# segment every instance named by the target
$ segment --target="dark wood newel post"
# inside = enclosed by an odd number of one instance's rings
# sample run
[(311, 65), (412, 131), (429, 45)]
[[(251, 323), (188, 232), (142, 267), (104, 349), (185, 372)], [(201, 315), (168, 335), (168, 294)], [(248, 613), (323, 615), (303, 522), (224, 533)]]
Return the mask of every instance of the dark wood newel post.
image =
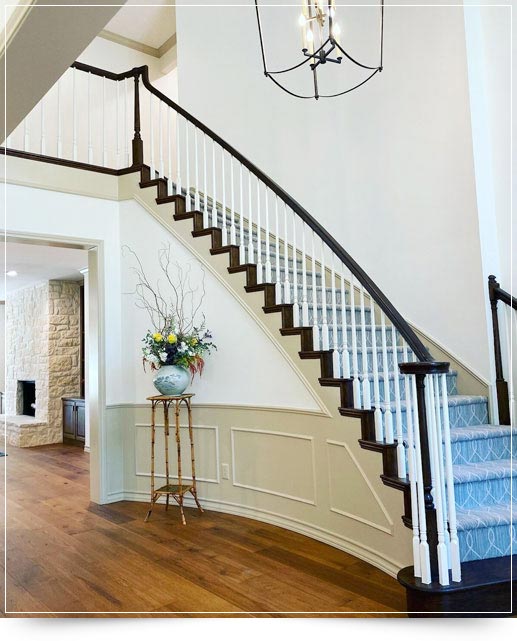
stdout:
[(140, 71), (135, 69), (134, 82), (134, 136), (132, 142), (132, 153), (133, 167), (139, 167), (143, 165), (143, 144), (140, 132), (140, 110), (139, 87), (139, 79)]
[(498, 294), (500, 287), (495, 276), (490, 275), (488, 281), (489, 297), (491, 308), (493, 331), (494, 353), (496, 380), (496, 388), (499, 418), (500, 425), (511, 425), (509, 402), (508, 385), (504, 378), (503, 372), (498, 315), (497, 309), (498, 299)]
[(427, 539), (429, 547), (432, 580), (438, 579), (438, 564), (437, 549), (438, 539), (436, 510), (432, 494), (432, 484), (431, 463), (429, 445), (425, 391), (425, 379), (428, 374), (441, 374), (449, 371), (449, 363), (437, 362), (412, 362), (399, 365), (401, 373), (415, 375), (416, 383), (416, 395), (418, 414), (420, 445), (422, 468), (424, 499), (426, 518)]

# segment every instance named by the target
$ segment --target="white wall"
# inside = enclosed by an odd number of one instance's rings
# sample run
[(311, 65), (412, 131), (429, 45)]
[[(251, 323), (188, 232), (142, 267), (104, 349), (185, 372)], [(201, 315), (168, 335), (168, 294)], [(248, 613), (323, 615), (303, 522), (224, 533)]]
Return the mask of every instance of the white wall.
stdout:
[[(461, 7), (386, 7), (384, 71), (361, 89), (344, 97), (320, 101), (292, 99), (263, 76), (254, 7), (177, 7), (179, 92), (181, 104), (244, 153), (307, 208), (340, 241), (408, 319), (460, 357), (470, 367), (487, 379), (489, 375), (488, 343), (472, 149), (463, 13)], [(275, 57), (285, 34), (296, 28), (298, 9), (262, 8), (263, 25), (276, 43)], [(372, 22), (361, 17), (364, 6), (349, 14), (346, 30), (356, 46), (371, 37)], [(217, 47), (213, 46), (213, 32), (217, 32)]]
[(0, 305), (0, 392), (5, 392), (5, 302), (1, 300)]

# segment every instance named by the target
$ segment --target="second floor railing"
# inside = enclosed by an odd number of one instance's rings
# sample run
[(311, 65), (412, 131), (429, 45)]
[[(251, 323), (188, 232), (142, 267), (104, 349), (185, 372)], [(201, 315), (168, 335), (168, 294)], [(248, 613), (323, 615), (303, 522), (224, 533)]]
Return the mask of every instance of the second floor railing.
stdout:
[(257, 283), (273, 286), (273, 307), (292, 309), (292, 327), (304, 328), (311, 341), (304, 355), (329, 357), (331, 376), (321, 380), (322, 384), (349, 383), (344, 399), (348, 407), (372, 412), (376, 441), (397, 448), (397, 477), (411, 487), (413, 543), (415, 573), (425, 584), (436, 578), (444, 585), (461, 577), (455, 522), (455, 508), (449, 432), (447, 382), (448, 363), (436, 363), (413, 329), (369, 276), (321, 224), (276, 183), (235, 148), (150, 84), (147, 66), (117, 74), (76, 62), (7, 139), (4, 153), (119, 175), (148, 166), (149, 179), (156, 181), (160, 199), (181, 201), (186, 211), (196, 210), (202, 215), (203, 227), (220, 229), (223, 245), (233, 245), (242, 265), (254, 266)]

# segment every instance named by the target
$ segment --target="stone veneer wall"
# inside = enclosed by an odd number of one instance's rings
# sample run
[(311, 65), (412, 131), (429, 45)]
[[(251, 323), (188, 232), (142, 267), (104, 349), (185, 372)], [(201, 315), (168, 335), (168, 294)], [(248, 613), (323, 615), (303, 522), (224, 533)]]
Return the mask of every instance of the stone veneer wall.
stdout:
[(17, 415), (17, 380), (34, 380), (36, 384), (36, 408), (35, 417), (38, 422), (38, 436), (32, 435), (30, 445), (40, 445), (62, 441), (62, 397), (79, 395), (80, 389), (80, 283), (73, 281), (50, 281), (23, 289), (8, 295), (6, 303), (7, 374), (5, 411), (7, 415)]

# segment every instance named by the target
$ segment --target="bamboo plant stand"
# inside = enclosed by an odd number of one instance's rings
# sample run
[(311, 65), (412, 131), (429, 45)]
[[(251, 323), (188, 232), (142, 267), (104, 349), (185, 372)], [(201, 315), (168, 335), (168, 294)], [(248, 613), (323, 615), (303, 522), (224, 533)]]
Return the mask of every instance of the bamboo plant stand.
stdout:
[[(147, 522), (151, 515), (154, 506), (161, 495), (166, 495), (166, 511), (169, 507), (169, 500), (171, 495), (179, 506), (183, 525), (187, 525), (183, 509), (184, 495), (191, 492), (199, 511), (204, 512), (197, 497), (192, 419), (191, 399), (194, 394), (185, 394), (180, 396), (152, 396), (147, 398), (151, 403), (151, 498), (151, 504), (144, 521)], [(155, 448), (156, 412), (159, 405), (163, 406), (164, 420), (165, 475), (167, 483), (155, 490)], [(183, 482), (182, 473), (180, 424), (180, 412), (182, 403), (186, 406), (188, 414), (188, 427), (190, 443), (192, 480), (187, 482)], [(175, 427), (175, 434), (177, 449), (177, 466), (178, 480), (177, 484), (169, 484), (169, 432), (170, 428), (169, 417), (169, 409), (172, 405), (174, 407)]]

